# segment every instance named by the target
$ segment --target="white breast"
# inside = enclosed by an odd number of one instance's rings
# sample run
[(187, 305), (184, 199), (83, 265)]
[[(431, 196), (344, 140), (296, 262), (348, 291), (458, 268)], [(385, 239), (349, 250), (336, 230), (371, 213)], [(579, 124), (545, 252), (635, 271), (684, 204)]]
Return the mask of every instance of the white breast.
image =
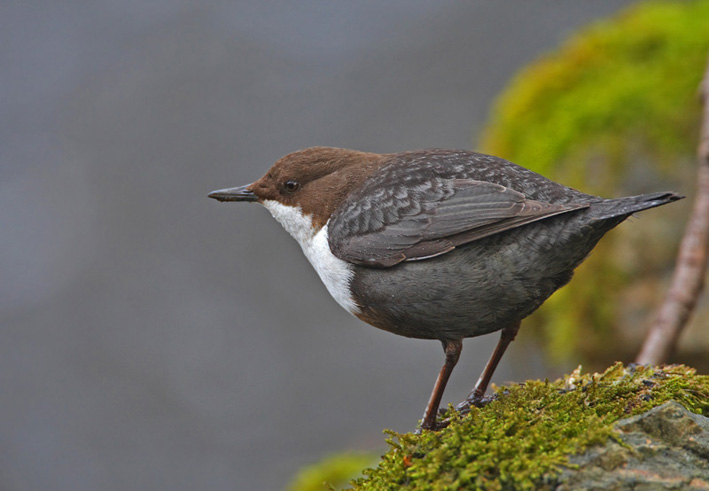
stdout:
[(346, 310), (352, 314), (359, 313), (360, 309), (353, 300), (350, 291), (350, 284), (353, 274), (353, 266), (333, 255), (329, 247), (328, 241), (327, 224), (319, 230), (315, 230), (312, 224), (311, 216), (303, 214), (301, 208), (284, 205), (274, 200), (265, 200), (263, 203), (273, 216), (300, 245), (305, 255), (318, 274), (333, 298)]

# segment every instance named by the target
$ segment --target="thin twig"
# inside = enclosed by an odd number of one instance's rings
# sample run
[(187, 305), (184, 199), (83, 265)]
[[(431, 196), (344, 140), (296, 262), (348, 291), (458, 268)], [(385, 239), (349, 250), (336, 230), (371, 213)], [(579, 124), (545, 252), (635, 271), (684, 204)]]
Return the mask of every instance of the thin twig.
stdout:
[(698, 149), (697, 192), (692, 213), (686, 228), (679, 250), (672, 282), (664, 302), (661, 306), (635, 362), (642, 364), (656, 365), (667, 362), (673, 352), (681, 331), (688, 322), (703, 288), (709, 245), (709, 63), (701, 87), (701, 96), (704, 107)]

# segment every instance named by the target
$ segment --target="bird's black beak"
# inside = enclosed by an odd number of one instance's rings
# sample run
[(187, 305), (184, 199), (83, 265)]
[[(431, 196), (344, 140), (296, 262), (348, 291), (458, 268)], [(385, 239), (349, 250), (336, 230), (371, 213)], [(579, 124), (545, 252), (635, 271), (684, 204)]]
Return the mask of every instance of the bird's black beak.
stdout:
[(253, 202), (258, 201), (258, 197), (249, 188), (250, 184), (245, 186), (223, 189), (214, 191), (208, 194), (208, 197), (224, 202), (231, 201), (242, 201)]

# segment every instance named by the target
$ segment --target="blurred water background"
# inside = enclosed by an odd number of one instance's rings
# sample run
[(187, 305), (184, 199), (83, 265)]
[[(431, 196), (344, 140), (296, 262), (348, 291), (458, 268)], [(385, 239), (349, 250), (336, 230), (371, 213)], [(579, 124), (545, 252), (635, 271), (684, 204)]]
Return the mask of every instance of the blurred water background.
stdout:
[[(0, 425), (0, 490), (281, 489), (298, 468), (337, 450), (383, 450), (383, 427), (405, 432), (415, 427), (444, 356), (438, 342), (409, 340), (373, 329), (343, 312), (329, 296), (294, 242), (262, 208), (244, 205), (222, 206), (205, 197), (208, 191), (255, 181), (279, 157), (298, 148), (324, 144), (385, 153), (425, 147), (471, 148), (493, 100), (515, 71), (591, 20), (614, 12), (629, 1), (555, 2), (537, 0), (340, 2), (212, 1), (4, 1), (0, 7)], [(468, 393), (498, 336), (468, 340), (445, 399), (455, 403)], [(533, 346), (517, 347), (502, 362), (495, 381), (555, 376)]]

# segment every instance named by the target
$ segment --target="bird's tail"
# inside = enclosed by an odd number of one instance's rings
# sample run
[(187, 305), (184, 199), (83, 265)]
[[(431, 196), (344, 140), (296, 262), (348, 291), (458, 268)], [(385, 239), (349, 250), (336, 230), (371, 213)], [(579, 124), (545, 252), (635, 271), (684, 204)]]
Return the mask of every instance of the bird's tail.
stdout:
[(608, 199), (594, 205), (590, 208), (595, 211), (594, 218), (601, 220), (616, 218), (624, 219), (636, 212), (670, 203), (684, 198), (685, 197), (672, 192), (659, 192), (635, 196), (612, 199)]

